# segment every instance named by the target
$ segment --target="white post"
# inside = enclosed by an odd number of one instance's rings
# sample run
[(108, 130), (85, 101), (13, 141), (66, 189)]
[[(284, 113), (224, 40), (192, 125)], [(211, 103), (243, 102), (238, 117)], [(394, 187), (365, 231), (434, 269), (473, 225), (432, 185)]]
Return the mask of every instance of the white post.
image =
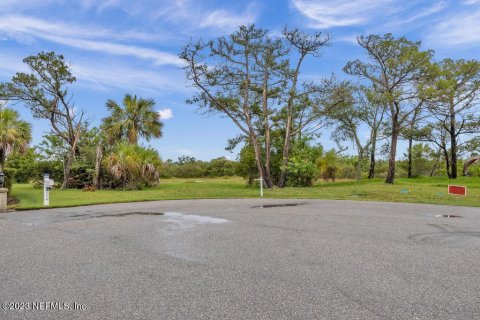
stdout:
[(44, 177), (44, 200), (43, 202), (44, 206), (48, 206), (49, 204), (49, 195), (50, 183), (49, 174), (47, 173), (45, 173), (43, 177)]
[(260, 194), (263, 199), (263, 177), (260, 177)]
[(260, 181), (260, 196), (263, 197), (263, 177), (258, 178), (260, 179), (253, 179), (256, 181)]

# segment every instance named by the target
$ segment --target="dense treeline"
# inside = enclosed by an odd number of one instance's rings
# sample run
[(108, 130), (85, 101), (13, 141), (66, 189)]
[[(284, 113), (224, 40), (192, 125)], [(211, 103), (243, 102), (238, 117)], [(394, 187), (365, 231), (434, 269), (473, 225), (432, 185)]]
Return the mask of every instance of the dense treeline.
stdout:
[[(470, 166), (478, 162), (480, 121), (478, 102), (480, 95), (480, 63), (475, 60), (437, 60), (433, 51), (422, 47), (421, 43), (387, 34), (358, 37), (358, 44), (365, 52), (365, 58), (346, 62), (341, 75), (307, 81), (303, 77), (305, 61), (316, 62), (331, 43), (331, 35), (319, 32), (309, 34), (296, 29), (284, 29), (281, 36), (271, 35), (267, 30), (251, 26), (242, 26), (231, 34), (207, 41), (200, 40), (187, 44), (180, 54), (187, 78), (196, 91), (187, 102), (204, 110), (230, 119), (241, 133), (227, 141), (227, 151), (240, 150), (236, 161), (219, 158), (206, 162), (187, 157), (162, 162), (157, 151), (141, 144), (162, 137), (163, 124), (155, 107), (155, 101), (127, 94), (121, 104), (108, 99), (106, 106), (109, 113), (95, 128), (91, 126), (87, 111), (75, 105), (71, 88), (76, 79), (62, 55), (42, 52), (24, 59), (28, 72), (19, 72), (8, 82), (0, 83), (0, 165), (10, 181), (41, 183), (41, 175), (47, 171), (65, 188), (141, 188), (156, 185), (161, 177), (212, 177), (240, 175), (250, 184), (261, 176), (266, 187), (309, 186), (316, 180), (356, 179), (382, 177), (386, 183), (393, 183), (396, 177), (445, 175), (454, 180), (459, 174), (478, 175), (478, 169)], [(19, 103), (30, 109), (34, 118), (48, 120), (51, 130), (35, 148), (29, 148), (32, 128), (6, 103)], [(317, 141), (322, 134), (327, 135), (337, 148), (326, 151)], [(405, 154), (399, 154), (399, 144), (403, 141), (407, 145)]]

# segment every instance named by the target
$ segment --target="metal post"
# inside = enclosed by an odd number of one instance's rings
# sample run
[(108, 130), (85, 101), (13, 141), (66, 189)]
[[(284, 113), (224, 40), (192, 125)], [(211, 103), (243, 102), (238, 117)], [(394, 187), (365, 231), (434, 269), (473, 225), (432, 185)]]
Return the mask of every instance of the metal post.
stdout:
[(44, 206), (48, 206), (49, 204), (49, 191), (50, 187), (49, 183), (50, 179), (49, 180), (49, 175), (50, 174), (46, 173), (43, 175), (44, 179), (44, 200), (43, 202)]

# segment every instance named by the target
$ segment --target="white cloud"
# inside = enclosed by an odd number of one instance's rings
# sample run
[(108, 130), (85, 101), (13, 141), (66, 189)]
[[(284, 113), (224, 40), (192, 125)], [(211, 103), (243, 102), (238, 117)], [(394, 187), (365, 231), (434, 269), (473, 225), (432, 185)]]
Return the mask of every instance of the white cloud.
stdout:
[(403, 19), (397, 24), (406, 24), (411, 23), (421, 18), (423, 18), (439, 12), (446, 8), (447, 7), (447, 3), (443, 1), (440, 1), (432, 5), (429, 5), (424, 9), (420, 11), (416, 14), (405, 19)]
[[(208, 5), (208, 1), (182, 0), (173, 1), (169, 0), (143, 1), (119, 0), (110, 0), (106, 2), (101, 2), (93, 3), (93, 0), (83, 0), (88, 8), (95, 7), (99, 11), (111, 8), (119, 9), (132, 16), (143, 19), (149, 19), (156, 22), (168, 22), (176, 24), (176, 29), (187, 35), (191, 35), (195, 33), (200, 29), (211, 29), (229, 32), (238, 26), (255, 22), (259, 8), (254, 1), (248, 5), (245, 10), (235, 10), (224, 7), (212, 7)], [(226, 0), (225, 4), (230, 3)]]
[(478, 46), (480, 42), (480, 24), (477, 22), (480, 21), (480, 11), (478, 8), (477, 10), (468, 12), (463, 12), (452, 15), (435, 25), (433, 27), (429, 32), (426, 39), (426, 43), (431, 46), (454, 47), (461, 45), (465, 47), (469, 47)]
[[(446, 1), (442, 0), (438, 1), (422, 0), (409, 1), (395, 0), (358, 0), (354, 1), (348, 0), (290, 0), (292, 7), (296, 9), (302, 15), (307, 18), (306, 25), (311, 28), (320, 29), (326, 29), (335, 27), (364, 26), (366, 25), (374, 29), (382, 29), (382, 32), (391, 32), (393, 28), (413, 22), (434, 14), (440, 12), (448, 6)], [(480, 1), (480, 0), (466, 0), (469, 1)]]
[(348, 0), (327, 0), (323, 1), (311, 0), (291, 0), (293, 7), (299, 11), (303, 15), (309, 19), (308, 25), (313, 28), (325, 29), (335, 27), (358, 25), (366, 24), (380, 11), (384, 14), (386, 8), (392, 4), (393, 0), (386, 0), (382, 1), (374, 0), (358, 0), (354, 1)]
[(135, 46), (127, 45), (105, 42), (70, 38), (47, 35), (41, 36), (48, 40), (62, 44), (86, 50), (108, 53), (114, 55), (124, 55), (153, 61), (155, 65), (173, 65), (181, 67), (185, 64), (176, 55), (152, 49)]
[(232, 29), (237, 27), (241, 25), (245, 25), (253, 23), (256, 19), (256, 11), (252, 3), (245, 12), (239, 14), (229, 11), (222, 9), (215, 10), (211, 12), (200, 22), (199, 26), (203, 28), (215, 27), (216, 28), (227, 28)]
[(0, 12), (4, 13), (9, 12), (20, 12), (35, 8), (44, 7), (49, 5), (53, 3), (59, 3), (63, 0), (27, 0), (29, 1), (21, 0), (0, 0)]
[[(129, 31), (124, 33), (100, 28), (92, 26), (82, 26), (59, 23), (52, 23), (33, 18), (21, 16), (5, 16), (0, 18), (0, 33), (14, 38), (24, 42), (30, 42), (38, 38), (85, 50), (102, 52), (114, 55), (124, 55), (153, 61), (157, 65), (170, 65), (181, 66), (183, 65), (179, 58), (173, 54), (149, 48), (131, 45), (127, 45), (111, 42), (110, 39), (123, 40), (131, 39), (138, 40), (145, 40), (148, 36), (142, 33)], [(108, 39), (106, 42), (100, 39)]]
[(173, 118), (173, 113), (171, 109), (170, 108), (166, 108), (158, 111), (159, 114), (161, 119), (163, 120), (167, 120)]
[(137, 92), (142, 92), (154, 94), (161, 94), (162, 92), (190, 92), (186, 85), (182, 70), (172, 70), (168, 71), (168, 76), (165, 76), (166, 72), (156, 70), (140, 69), (119, 64), (98, 63), (87, 62), (85, 63), (77, 61), (72, 67), (73, 73), (77, 78), (80, 85), (92, 88), (96, 90), (106, 91), (110, 88), (119, 88), (130, 92), (133, 90)]

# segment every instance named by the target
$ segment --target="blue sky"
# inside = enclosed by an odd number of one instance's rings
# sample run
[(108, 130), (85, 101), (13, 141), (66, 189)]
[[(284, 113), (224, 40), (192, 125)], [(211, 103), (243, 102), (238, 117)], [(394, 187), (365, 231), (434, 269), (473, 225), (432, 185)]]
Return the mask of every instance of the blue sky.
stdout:
[[(18, 71), (26, 71), (21, 59), (41, 51), (55, 51), (63, 54), (70, 63), (77, 80), (74, 89), (76, 106), (86, 110), (93, 125), (97, 124), (106, 114), (105, 101), (110, 98), (120, 102), (125, 92), (155, 99), (157, 106), (164, 118), (164, 138), (150, 143), (165, 159), (188, 155), (205, 160), (221, 156), (233, 158), (237, 155), (225, 151), (226, 140), (239, 133), (228, 119), (202, 115), (194, 106), (184, 103), (193, 93), (186, 80), (177, 55), (190, 39), (207, 39), (231, 33), (238, 25), (252, 23), (278, 34), (285, 24), (308, 31), (321, 30), (330, 33), (333, 39), (331, 47), (327, 48), (321, 58), (310, 58), (303, 71), (303, 79), (317, 79), (334, 73), (340, 78), (346, 78), (341, 69), (348, 60), (364, 57), (354, 40), (357, 35), (392, 33), (396, 36), (406, 36), (413, 40), (421, 40), (426, 48), (435, 50), (438, 60), (447, 57), (473, 59), (480, 59), (480, 0), (447, 1), (421, 0), (402, 1), (398, 0), (318, 0), (238, 1), (150, 0), (0, 0), (0, 81), (7, 81)], [(14, 105), (23, 118), (33, 123), (34, 143), (38, 143), (43, 133), (49, 130), (48, 122), (31, 118), (29, 110), (20, 105)], [(322, 144), (332, 148), (326, 131), (320, 140)]]

